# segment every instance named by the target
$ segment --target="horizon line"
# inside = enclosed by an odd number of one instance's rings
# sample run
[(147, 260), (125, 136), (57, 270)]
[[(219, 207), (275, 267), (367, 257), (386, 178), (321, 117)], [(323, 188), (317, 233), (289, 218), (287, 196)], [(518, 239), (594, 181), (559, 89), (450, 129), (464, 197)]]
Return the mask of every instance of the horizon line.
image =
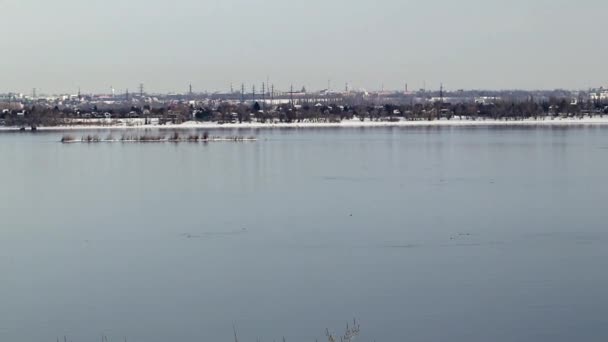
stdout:
[[(580, 92), (604, 89), (608, 89), (602, 86), (583, 88), (565, 88), (561, 87), (555, 88), (461, 88), (454, 89), (438, 88), (418, 88), (405, 91), (405, 88), (399, 89), (368, 89), (364, 88), (352, 89), (318, 89), (310, 90), (304, 86), (305, 92), (310, 94), (326, 92), (337, 94), (354, 93), (389, 93), (414, 94), (424, 92), (441, 92), (450, 93), (484, 91), (493, 92), (552, 92), (557, 91)], [(73, 91), (47, 92), (41, 91), (41, 88), (32, 87), (28, 92), (20, 91), (8, 91), (0, 92), (0, 95), (12, 95), (31, 96), (35, 90), (37, 97), (47, 96), (78, 95), (89, 96), (112, 95), (112, 91), (106, 92), (101, 92), (95, 91), (91, 92), (83, 91), (80, 87)], [(143, 94), (148, 95), (182, 95), (186, 96), (191, 95), (241, 94), (240, 86), (231, 92), (230, 89), (219, 89), (196, 91), (144, 91)], [(114, 96), (121, 96), (128, 93), (132, 96), (140, 96), (140, 91), (131, 91), (130, 88), (118, 89), (115, 88)], [(292, 92), (288, 87), (287, 89), (275, 88), (274, 93), (301, 93), (302, 88), (298, 89), (295, 86)], [(251, 86), (245, 90), (244, 94), (252, 94)], [(272, 92), (267, 89), (264, 93), (269, 94)], [(261, 91), (255, 93), (262, 95)]]

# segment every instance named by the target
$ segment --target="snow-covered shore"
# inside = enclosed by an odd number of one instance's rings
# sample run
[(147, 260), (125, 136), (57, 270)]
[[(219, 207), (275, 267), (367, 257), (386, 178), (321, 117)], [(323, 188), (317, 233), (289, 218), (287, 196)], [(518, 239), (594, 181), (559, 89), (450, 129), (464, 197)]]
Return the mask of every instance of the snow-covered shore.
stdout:
[[(520, 120), (471, 119), (457, 118), (428, 121), (424, 120), (416, 121), (401, 120), (397, 121), (374, 121), (354, 119), (346, 120), (337, 123), (317, 122), (306, 122), (286, 123), (272, 122), (262, 123), (258, 122), (244, 123), (231, 123), (221, 124), (214, 122), (205, 122), (191, 121), (180, 124), (169, 124), (161, 125), (155, 124), (145, 125), (141, 119), (128, 119), (117, 121), (92, 120), (88, 122), (81, 122), (77, 125), (47, 126), (38, 126), (38, 130), (50, 131), (83, 130), (98, 130), (117, 129), (128, 130), (151, 129), (246, 129), (287, 128), (353, 128), (376, 127), (421, 127), (444, 126), (466, 126), (470, 127), (497, 126), (559, 126), (582, 125), (608, 125), (608, 116), (603, 117), (598, 116), (594, 117), (574, 118), (542, 118), (536, 119), (532, 118)], [(21, 127), (0, 127), (4, 131), (17, 131)]]

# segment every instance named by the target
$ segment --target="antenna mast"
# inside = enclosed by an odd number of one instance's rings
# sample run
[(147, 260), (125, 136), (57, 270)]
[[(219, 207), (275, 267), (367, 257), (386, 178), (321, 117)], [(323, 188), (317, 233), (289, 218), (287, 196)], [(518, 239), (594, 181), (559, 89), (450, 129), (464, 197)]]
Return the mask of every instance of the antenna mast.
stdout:
[(266, 87), (265, 83), (262, 83), (262, 94), (263, 108), (265, 111), (266, 107), (266, 90), (265, 86)]
[(271, 91), (270, 93), (271, 99), (271, 105), (275, 104), (274, 103), (274, 86), (272, 83), (271, 87)]

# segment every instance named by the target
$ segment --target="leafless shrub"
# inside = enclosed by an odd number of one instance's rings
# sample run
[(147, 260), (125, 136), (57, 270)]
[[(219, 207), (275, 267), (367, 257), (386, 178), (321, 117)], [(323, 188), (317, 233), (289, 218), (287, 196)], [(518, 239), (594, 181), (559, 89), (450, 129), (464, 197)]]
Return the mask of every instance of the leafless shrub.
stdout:
[(90, 143), (95, 142), (99, 142), (102, 140), (96, 135), (86, 135), (88, 136), (83, 136), (81, 140), (84, 142)]
[(72, 142), (76, 140), (76, 138), (74, 136), (70, 135), (63, 135), (61, 139), (62, 144), (63, 143)]
[(163, 136), (157, 135), (142, 135), (144, 136), (140, 136), (135, 140), (142, 142), (158, 142), (163, 140), (164, 138)]
[(176, 142), (180, 140), (180, 136), (178, 132), (175, 132), (169, 136), (169, 141)]

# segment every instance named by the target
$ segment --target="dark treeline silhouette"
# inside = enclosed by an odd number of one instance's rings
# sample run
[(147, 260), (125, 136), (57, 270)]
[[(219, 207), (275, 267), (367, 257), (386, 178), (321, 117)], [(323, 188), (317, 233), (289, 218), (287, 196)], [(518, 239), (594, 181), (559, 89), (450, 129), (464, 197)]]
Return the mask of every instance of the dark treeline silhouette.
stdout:
[(247, 122), (339, 122), (343, 120), (356, 119), (363, 121), (435, 120), (439, 119), (448, 120), (455, 118), (470, 120), (490, 119), (503, 120), (520, 120), (531, 118), (602, 116), (608, 114), (608, 107), (606, 103), (590, 101), (574, 101), (567, 98), (551, 98), (546, 101), (539, 102), (531, 99), (525, 101), (495, 100), (489, 103), (447, 103), (439, 101), (433, 102), (402, 104), (388, 104), (363, 103), (359, 104), (307, 102), (296, 104), (292, 102), (282, 104), (219, 102), (208, 104), (193, 105), (184, 103), (157, 106), (152, 108), (148, 105), (140, 106), (114, 105), (113, 107), (100, 109), (95, 106), (76, 108), (65, 108), (42, 106), (30, 106), (21, 111), (4, 111), (0, 118), (6, 126), (43, 126), (89, 124), (89, 119), (99, 119), (96, 124), (104, 123), (111, 125), (115, 119), (140, 118), (147, 124), (156, 119), (158, 123), (180, 123), (193, 120), (224, 123)]

